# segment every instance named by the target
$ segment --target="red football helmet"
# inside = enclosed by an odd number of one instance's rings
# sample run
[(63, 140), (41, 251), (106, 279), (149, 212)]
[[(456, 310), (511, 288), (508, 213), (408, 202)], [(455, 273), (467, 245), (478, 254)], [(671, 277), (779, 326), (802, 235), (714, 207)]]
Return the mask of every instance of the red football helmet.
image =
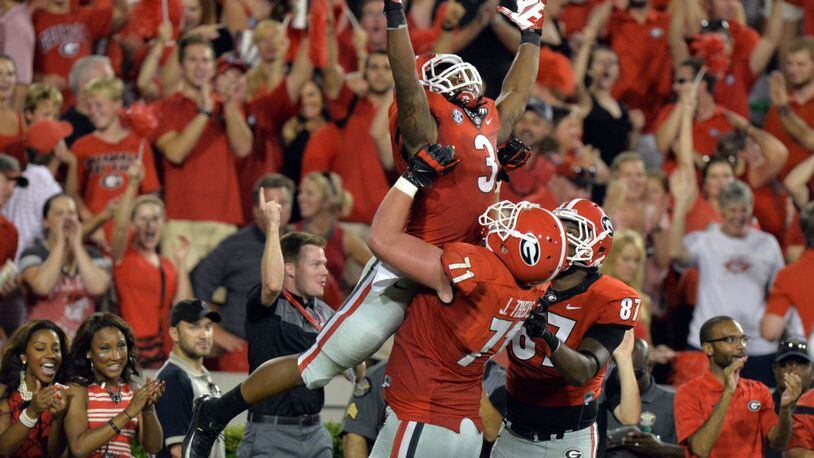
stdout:
[(422, 84), (432, 92), (439, 93), (465, 107), (472, 108), (478, 103), (482, 94), (483, 83), (477, 69), (472, 65), (463, 61), (459, 56), (452, 54), (444, 54), (424, 53), (416, 57), (417, 74)]
[(485, 239), (486, 247), (501, 259), (518, 282), (522, 284), (544, 283), (555, 277), (567, 263), (566, 258), (567, 241), (564, 227), (560, 220), (551, 212), (528, 202), (513, 203), (508, 201), (502, 201), (492, 205), (479, 217), (479, 221), (486, 231)]
[(586, 199), (578, 198), (560, 205), (554, 212), (566, 225), (570, 222), (576, 226), (576, 234), (568, 233), (568, 242), (575, 248), (575, 253), (567, 259), (570, 264), (587, 268), (600, 268), (610, 250), (613, 242), (613, 226), (610, 218), (598, 204)]

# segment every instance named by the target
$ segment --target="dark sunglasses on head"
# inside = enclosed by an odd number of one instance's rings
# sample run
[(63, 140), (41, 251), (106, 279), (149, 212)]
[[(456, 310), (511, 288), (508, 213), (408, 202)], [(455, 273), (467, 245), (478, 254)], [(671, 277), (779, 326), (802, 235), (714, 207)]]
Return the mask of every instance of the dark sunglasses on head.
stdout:
[(724, 20), (701, 20), (701, 33), (708, 32), (729, 31), (730, 27), (728, 21)]
[(780, 344), (778, 351), (784, 353), (794, 351), (807, 352), (808, 345), (804, 342), (792, 341), (785, 341)]

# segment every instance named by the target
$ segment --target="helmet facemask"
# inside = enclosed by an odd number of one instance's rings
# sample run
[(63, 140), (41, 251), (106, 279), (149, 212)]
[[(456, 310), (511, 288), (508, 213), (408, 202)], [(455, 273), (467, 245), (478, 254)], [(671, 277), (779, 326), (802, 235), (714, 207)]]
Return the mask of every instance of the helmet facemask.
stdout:
[(472, 64), (465, 62), (458, 56), (451, 54), (439, 54), (422, 65), (421, 74), (423, 75), (422, 84), (432, 91), (443, 95), (457, 104), (467, 108), (474, 108), (480, 100), (483, 85), (481, 77), (476, 69)]
[(598, 234), (594, 224), (588, 219), (580, 215), (575, 210), (564, 208), (558, 208), (554, 212), (563, 222), (567, 228), (569, 223), (575, 224), (578, 233), (574, 234), (567, 230), (566, 231), (567, 242), (574, 247), (574, 255), (567, 257), (572, 265), (588, 268), (597, 267), (601, 265), (607, 254), (594, 258), (594, 246), (599, 243), (607, 237), (612, 235), (612, 231), (604, 227)]

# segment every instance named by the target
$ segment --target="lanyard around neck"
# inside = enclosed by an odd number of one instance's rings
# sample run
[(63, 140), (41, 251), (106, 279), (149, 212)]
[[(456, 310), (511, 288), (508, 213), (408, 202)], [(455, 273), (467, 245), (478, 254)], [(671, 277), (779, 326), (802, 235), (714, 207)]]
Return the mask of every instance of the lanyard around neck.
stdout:
[(322, 326), (313, 315), (306, 310), (306, 309), (292, 294), (285, 290), (282, 291), (284, 296), (306, 319), (310, 324), (316, 328), (317, 332), (319, 332), (322, 330)]

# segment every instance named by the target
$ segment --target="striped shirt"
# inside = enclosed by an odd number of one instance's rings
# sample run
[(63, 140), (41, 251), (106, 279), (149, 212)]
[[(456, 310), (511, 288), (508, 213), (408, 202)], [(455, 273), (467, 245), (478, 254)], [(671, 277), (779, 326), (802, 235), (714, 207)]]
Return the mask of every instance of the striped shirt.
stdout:
[[(111, 419), (124, 410), (129, 404), (133, 396), (133, 391), (129, 384), (120, 383), (121, 393), (121, 401), (117, 403), (113, 401), (108, 391), (98, 384), (94, 383), (87, 387), (88, 394), (87, 415), (89, 429), (105, 425)], [(121, 432), (88, 457), (92, 458), (125, 457), (132, 457), (130, 446), (131, 440), (136, 437), (138, 426), (138, 416), (128, 422), (125, 426), (121, 428)]]

